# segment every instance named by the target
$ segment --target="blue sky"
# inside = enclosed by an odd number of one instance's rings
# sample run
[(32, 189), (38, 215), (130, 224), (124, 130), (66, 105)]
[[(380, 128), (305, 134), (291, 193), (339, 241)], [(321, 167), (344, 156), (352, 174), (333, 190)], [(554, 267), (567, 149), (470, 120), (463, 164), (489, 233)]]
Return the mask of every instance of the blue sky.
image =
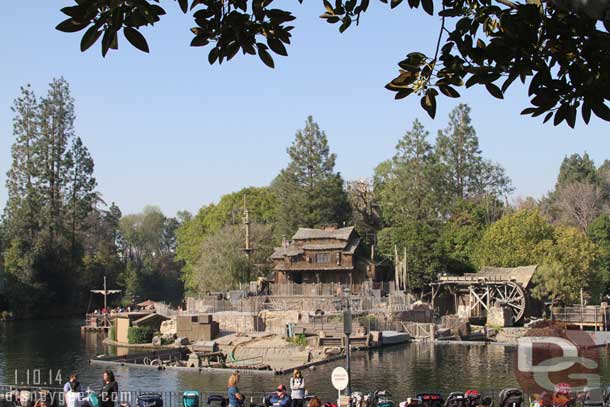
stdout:
[(516, 189), (514, 196), (540, 196), (552, 188), (561, 161), (566, 154), (587, 151), (598, 164), (610, 156), (607, 124), (594, 118), (589, 126), (579, 123), (576, 129), (543, 125), (538, 120), (518, 115), (527, 103), (526, 89), (514, 84), (503, 101), (496, 100), (480, 89), (461, 90), (461, 100), (440, 98), (436, 121), (429, 120), (416, 98), (394, 101), (393, 95), (382, 86), (396, 74), (396, 64), (408, 51), (419, 50), (432, 53), (436, 39), (439, 19), (408, 9), (405, 2), (394, 12), (381, 2), (373, 2), (359, 25), (340, 35), (335, 27), (318, 18), (324, 8), (319, 0), (306, 0), (302, 6), (295, 0), (276, 0), (279, 6), (293, 10), (297, 16), (288, 58), (276, 56), (276, 70), (269, 69), (256, 58), (240, 56), (219, 67), (207, 64), (207, 49), (189, 47), (192, 18), (181, 14), (175, 1), (162, 0), (168, 13), (156, 27), (144, 29), (152, 52), (148, 55), (135, 50), (122, 38), (119, 51), (102, 58), (97, 44), (83, 55), (79, 50), (80, 35), (60, 33), (53, 27), (64, 18), (59, 9), (69, 1), (10, 2), (0, 15), (0, 191), (0, 208), (6, 200), (5, 174), (10, 165), (10, 146), (13, 140), (11, 104), (22, 84), (30, 83), (41, 96), (52, 78), (63, 75), (70, 83), (77, 110), (76, 130), (93, 154), (100, 191), (108, 202), (116, 202), (125, 213), (137, 212), (147, 204), (159, 205), (169, 216), (182, 209), (194, 210), (244, 186), (268, 184), (288, 160), (285, 150), (310, 113), (327, 133), (332, 151), (338, 154), (337, 168), (347, 180), (370, 176), (376, 164), (392, 156), (396, 142), (418, 117), (434, 137), (437, 130), (446, 126), (448, 112), (459, 102), (469, 103), (484, 155), (505, 167)]

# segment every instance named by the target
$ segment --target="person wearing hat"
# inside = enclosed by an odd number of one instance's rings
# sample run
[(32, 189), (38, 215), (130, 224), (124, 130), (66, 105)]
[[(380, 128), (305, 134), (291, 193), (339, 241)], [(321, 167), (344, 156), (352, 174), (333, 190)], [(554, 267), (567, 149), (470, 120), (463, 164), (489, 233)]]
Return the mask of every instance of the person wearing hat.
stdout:
[(272, 396), (270, 399), (270, 404), (274, 407), (290, 407), (291, 402), (291, 398), (286, 392), (286, 387), (281, 383), (277, 388), (276, 392)]
[(293, 371), (293, 375), (290, 380), (291, 395), (292, 403), (292, 407), (303, 407), (303, 404), (305, 396), (305, 386), (303, 377), (301, 372), (298, 368)]

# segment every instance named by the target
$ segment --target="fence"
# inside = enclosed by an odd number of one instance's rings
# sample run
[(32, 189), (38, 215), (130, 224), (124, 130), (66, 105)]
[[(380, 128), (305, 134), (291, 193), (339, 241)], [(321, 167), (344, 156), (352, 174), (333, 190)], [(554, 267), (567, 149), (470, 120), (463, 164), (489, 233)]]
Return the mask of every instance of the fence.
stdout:
[(592, 327), (596, 330), (607, 330), (609, 322), (609, 310), (607, 306), (575, 306), (571, 307), (552, 307), (551, 312), (552, 320), (570, 325), (578, 326), (582, 329), (584, 327)]
[[(182, 407), (183, 392), (177, 391), (133, 390), (119, 391), (116, 403), (117, 407), (121, 403), (128, 403), (132, 406), (136, 405), (138, 396), (154, 392), (162, 397), (164, 407)], [(28, 390), (32, 391), (35, 395), (32, 401), (36, 401), (44, 398), (39, 393), (40, 390), (49, 391), (47, 400), (50, 400), (49, 407), (65, 406), (63, 390), (61, 388), (53, 387), (55, 388), (30, 386)], [(271, 388), (266, 391), (243, 392), (246, 398), (245, 406), (261, 405), (265, 396), (274, 391)], [(399, 399), (394, 399), (396, 405), (404, 399), (418, 395), (416, 394), (434, 393), (444, 395), (446, 398), (450, 392), (436, 389), (426, 389), (422, 388), (412, 390), (408, 396), (404, 395)], [(14, 401), (14, 392), (26, 388), (26, 387), (17, 388), (9, 385), (0, 385), (0, 401)], [(477, 389), (483, 398), (489, 397), (494, 403), (494, 405), (499, 406), (499, 394), (502, 389)], [(201, 391), (200, 407), (206, 405), (206, 401), (207, 397), (214, 394), (226, 396), (226, 388), (213, 389), (215, 390)], [(326, 392), (318, 392), (312, 389), (312, 393), (317, 395), (324, 401), (332, 401), (336, 400), (336, 394), (334, 391)], [(524, 402), (523, 407), (529, 405), (530, 399), (528, 392), (522, 389), (524, 396)], [(354, 391), (361, 391), (365, 393), (371, 393), (376, 390), (383, 390), (381, 389), (354, 389)], [(386, 389), (395, 394), (401, 394), (403, 393), (390, 388)], [(465, 391), (465, 389), (452, 389), (456, 391)]]

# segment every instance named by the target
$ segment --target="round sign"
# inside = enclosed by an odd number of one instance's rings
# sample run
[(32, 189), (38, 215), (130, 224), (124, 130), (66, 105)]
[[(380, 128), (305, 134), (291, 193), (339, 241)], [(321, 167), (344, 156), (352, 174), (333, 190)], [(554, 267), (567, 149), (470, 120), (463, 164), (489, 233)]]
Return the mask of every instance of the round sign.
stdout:
[(349, 380), (348, 373), (345, 368), (341, 367), (337, 367), (332, 371), (331, 380), (332, 384), (337, 390), (341, 391), (348, 387)]

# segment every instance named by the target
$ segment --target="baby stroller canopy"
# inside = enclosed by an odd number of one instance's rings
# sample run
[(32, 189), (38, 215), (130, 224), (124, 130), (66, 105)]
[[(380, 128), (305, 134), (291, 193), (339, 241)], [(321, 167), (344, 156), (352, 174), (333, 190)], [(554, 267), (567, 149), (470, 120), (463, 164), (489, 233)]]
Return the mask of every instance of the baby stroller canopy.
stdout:
[(183, 394), (183, 407), (199, 407), (200, 394), (199, 391), (193, 390), (189, 390), (191, 391), (184, 391)]
[(226, 398), (220, 395), (215, 395), (213, 394), (208, 396), (207, 401), (206, 403), (208, 407), (224, 407), (228, 404)]
[(521, 407), (523, 403), (523, 394), (521, 390), (513, 388), (509, 388), (501, 391), (499, 395), (500, 407)]
[(146, 393), (138, 395), (136, 402), (137, 407), (163, 407), (163, 400), (161, 394), (155, 393)]
[(453, 392), (449, 394), (445, 403), (445, 407), (468, 407), (467, 404), (467, 400), (464, 394), (465, 393), (457, 392)]

